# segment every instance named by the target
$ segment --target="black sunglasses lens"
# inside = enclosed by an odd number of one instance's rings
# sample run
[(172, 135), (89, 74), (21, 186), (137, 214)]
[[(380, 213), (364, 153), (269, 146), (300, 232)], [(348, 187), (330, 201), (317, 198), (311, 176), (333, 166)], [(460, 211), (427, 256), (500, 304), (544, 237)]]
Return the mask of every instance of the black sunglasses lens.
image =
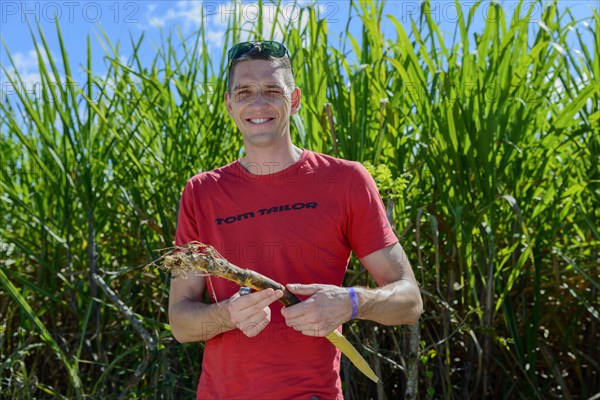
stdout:
[(258, 46), (261, 52), (269, 56), (280, 58), (286, 56), (287, 50), (284, 45), (278, 42), (272, 41), (267, 41), (265, 42), (247, 42), (239, 43), (235, 45), (229, 50), (228, 55), (229, 61), (232, 61), (242, 56), (252, 50), (256, 46)]
[(263, 42), (261, 45), (262, 51), (271, 56), (279, 58), (284, 57), (286, 53), (286, 48), (281, 43), (273, 41), (266, 41), (268, 42)]
[(228, 57), (230, 61), (234, 60), (240, 57), (244, 54), (248, 52), (254, 47), (254, 43), (248, 42), (242, 42), (244, 43), (239, 43), (235, 45), (230, 49), (228, 53)]

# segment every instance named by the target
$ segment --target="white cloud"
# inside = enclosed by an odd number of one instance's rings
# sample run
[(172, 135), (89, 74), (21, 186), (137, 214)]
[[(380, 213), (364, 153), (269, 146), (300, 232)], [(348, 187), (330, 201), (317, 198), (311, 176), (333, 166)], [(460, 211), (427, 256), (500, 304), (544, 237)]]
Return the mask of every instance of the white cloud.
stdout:
[[(273, 4), (264, 4), (262, 15), (262, 30), (261, 35), (265, 38), (271, 38), (271, 32), (273, 32), (272, 40), (283, 41), (284, 37), (289, 25), (295, 27), (299, 25), (301, 30), (307, 25), (308, 19), (308, 13), (304, 12), (300, 21), (300, 15), (301, 7), (307, 7), (292, 3), (283, 3), (279, 9)], [(245, 3), (242, 8), (238, 10), (238, 17), (242, 24), (240, 41), (248, 40), (251, 37), (249, 32), (254, 32), (258, 24), (258, 3)], [(310, 7), (314, 6), (311, 1)]]
[[(16, 52), (12, 54), (12, 58), (14, 65), (10, 65), (8, 59), (6, 59), (6, 64), (8, 76), (12, 79), (16, 80), (16, 84), (11, 83), (4, 75), (2, 78), (2, 84), (1, 93), (2, 97), (7, 96), (15, 96), (19, 93), (26, 94), (32, 97), (40, 96), (42, 88), (42, 82), (39, 68), (38, 57), (34, 48), (26, 52)], [(44, 54), (41, 59), (48, 66), (47, 58)], [(17, 78), (17, 73), (20, 78)]]
[(19, 70), (28, 70), (33, 68), (37, 68), (38, 64), (38, 58), (35, 49), (31, 49), (28, 53), (17, 52), (12, 55), (13, 60), (15, 69)]
[(206, 32), (206, 36), (207, 42), (216, 47), (222, 47), (225, 45), (224, 40), (225, 36), (225, 32), (223, 31), (217, 30), (211, 31), (213, 30)]
[(126, 65), (130, 65), (130, 64), (129, 60), (130, 56), (122, 53), (120, 54), (119, 55), (119, 60), (121, 64)]
[[(42, 64), (46, 66), (48, 78), (42, 79), (37, 52), (33, 49), (27, 51), (11, 53), (14, 64), (13, 66), (8, 59), (3, 59), (3, 64), (6, 68), (6, 72), (0, 71), (0, 82), (2, 82), (0, 89), (0, 95), (3, 99), (8, 96), (9, 101), (15, 101), (20, 102), (19, 95), (26, 95), (34, 100), (43, 101), (44, 93), (50, 98), (50, 101), (54, 101), (52, 94), (58, 96), (59, 92), (59, 87), (72, 86), (81, 88), (85, 85), (84, 81), (79, 81), (77, 75), (73, 76), (74, 82), (67, 82), (66, 76), (61, 69), (62, 63), (58, 62), (58, 79), (51, 69), (48, 55), (44, 52), (41, 53)], [(56, 62), (63, 59), (50, 51), (50, 57)], [(8, 76), (16, 82), (14, 84), (9, 81)]]
[(148, 26), (141, 26), (142, 29), (163, 27), (167, 25), (176, 24), (181, 24), (185, 30), (198, 28), (202, 22), (202, 12), (204, 7), (205, 11), (207, 7), (204, 2), (198, 1), (179, 1), (175, 3), (175, 7), (169, 8), (165, 11), (158, 9), (156, 4), (149, 5), (147, 15)]
[[(203, 25), (207, 32), (207, 38), (211, 47), (222, 47), (224, 43), (225, 31), (227, 30), (230, 19), (235, 17), (241, 24), (240, 35), (240, 41), (248, 40), (256, 29), (259, 22), (258, 14), (259, 10), (258, 3), (254, 2), (213, 2), (191, 1), (178, 1), (171, 7), (165, 10), (156, 7), (148, 8), (147, 20), (148, 24), (147, 28), (163, 28), (174, 25), (179, 25), (184, 32), (197, 29)], [(284, 37), (284, 33), (288, 24), (297, 25), (301, 7), (318, 7), (317, 12), (325, 10), (322, 5), (314, 1), (304, 1), (300, 3), (282, 3), (279, 11), (274, 3), (263, 4), (262, 17), (262, 24), (263, 28), (261, 34), (264, 38), (270, 38), (273, 31), (273, 39), (281, 41)], [(307, 19), (307, 13), (305, 13), (300, 24), (306, 27)]]

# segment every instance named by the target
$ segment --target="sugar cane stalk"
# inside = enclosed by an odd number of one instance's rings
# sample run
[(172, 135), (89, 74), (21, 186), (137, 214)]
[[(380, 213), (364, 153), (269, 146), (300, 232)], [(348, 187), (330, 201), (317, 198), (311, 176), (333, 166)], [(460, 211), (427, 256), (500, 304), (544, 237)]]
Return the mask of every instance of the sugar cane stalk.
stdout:
[[(249, 287), (256, 290), (263, 290), (269, 288), (283, 291), (283, 296), (278, 300), (286, 306), (301, 302), (301, 300), (279, 283), (254, 271), (241, 268), (230, 263), (212, 247), (194, 241), (183, 246), (165, 257), (161, 267), (171, 272), (174, 277), (186, 277), (189, 271), (200, 271), (232, 281), (242, 286)], [(380, 380), (357, 350), (352, 345), (339, 331), (334, 330), (326, 337), (332, 344), (342, 351), (358, 369), (375, 382), (379, 382)]]
[(232, 281), (242, 286), (246, 286), (259, 291), (270, 288), (283, 291), (283, 296), (278, 300), (286, 306), (292, 305), (301, 302), (299, 298), (289, 291), (281, 284), (263, 275), (251, 270), (241, 268), (229, 262), (224, 258), (211, 246), (193, 242), (182, 246), (180, 250), (166, 256), (162, 266), (165, 269), (171, 272), (173, 276), (177, 277), (181, 276), (185, 277), (189, 271), (200, 271)]

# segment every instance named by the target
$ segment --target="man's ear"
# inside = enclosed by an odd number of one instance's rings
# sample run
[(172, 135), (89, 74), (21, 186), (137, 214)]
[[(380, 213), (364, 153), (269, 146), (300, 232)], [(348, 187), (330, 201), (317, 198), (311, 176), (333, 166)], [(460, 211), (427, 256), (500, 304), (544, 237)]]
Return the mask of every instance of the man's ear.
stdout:
[(229, 91), (225, 91), (224, 96), (224, 98), (227, 112), (230, 116), (231, 114), (231, 97), (229, 93)]
[(295, 115), (298, 111), (301, 105), (301, 92), (299, 88), (295, 87), (291, 95), (291, 115)]

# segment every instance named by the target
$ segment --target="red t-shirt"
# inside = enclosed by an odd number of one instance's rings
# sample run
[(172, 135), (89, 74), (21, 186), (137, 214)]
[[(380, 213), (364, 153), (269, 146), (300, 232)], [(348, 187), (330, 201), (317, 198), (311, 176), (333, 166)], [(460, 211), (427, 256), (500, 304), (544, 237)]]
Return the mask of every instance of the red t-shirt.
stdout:
[[(284, 285), (289, 283), (341, 285), (352, 250), (360, 258), (398, 241), (387, 221), (384, 208), (373, 178), (359, 163), (335, 158), (304, 149), (299, 161), (274, 174), (256, 175), (248, 172), (237, 161), (215, 170), (196, 175), (187, 182), (180, 204), (176, 240), (177, 245), (198, 241), (214, 246), (221, 255), (237, 266), (254, 270)], [(315, 396), (321, 399), (343, 399), (339, 375), (340, 353), (326, 338), (305, 336), (287, 326), (280, 312), (282, 305), (277, 302), (271, 305), (271, 323), (258, 335), (250, 339), (237, 329), (220, 334), (206, 342), (197, 399), (308, 399)], [(239, 290), (239, 286), (224, 279), (212, 277), (206, 280), (211, 302), (227, 299)], [(205, 329), (216, 329), (210, 323)]]

